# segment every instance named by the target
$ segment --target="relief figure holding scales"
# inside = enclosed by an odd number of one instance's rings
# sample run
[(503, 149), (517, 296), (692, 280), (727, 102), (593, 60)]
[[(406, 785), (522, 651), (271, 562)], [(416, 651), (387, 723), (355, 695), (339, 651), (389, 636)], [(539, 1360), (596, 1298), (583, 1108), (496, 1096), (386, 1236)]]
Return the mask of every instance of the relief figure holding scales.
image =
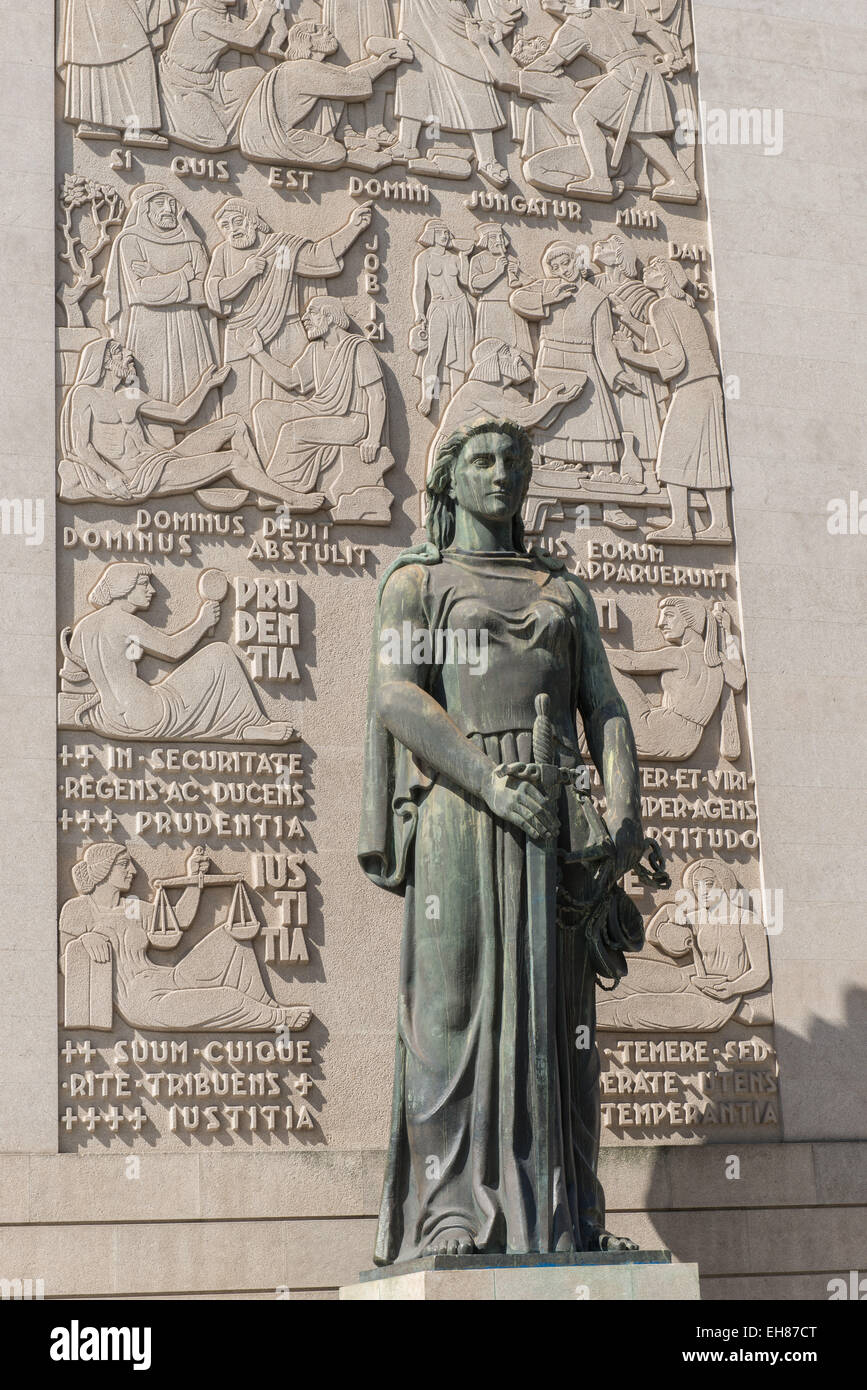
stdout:
[[(636, 951), (644, 937), (640, 915), (617, 882), (630, 869), (648, 881), (665, 882), (657, 849), (642, 836), (637, 758), (627, 711), (613, 683), (590, 593), (579, 578), (524, 545), (521, 510), (531, 474), (531, 442), (514, 422), (481, 418), (442, 442), (428, 478), (428, 541), (398, 556), (381, 584), (373, 644), (359, 858), (372, 881), (405, 897), (395, 1077), (390, 1143), (375, 1259), (382, 1266), (425, 1256), (635, 1249), (634, 1243), (604, 1229), (604, 1199), (596, 1174), (599, 1134), (599, 1063), (595, 1041), (596, 980), (616, 980), (625, 973), (624, 951)], [(604, 785), (607, 823), (594, 808), (576, 730), (576, 713)], [(649, 847), (652, 872), (640, 864)]]

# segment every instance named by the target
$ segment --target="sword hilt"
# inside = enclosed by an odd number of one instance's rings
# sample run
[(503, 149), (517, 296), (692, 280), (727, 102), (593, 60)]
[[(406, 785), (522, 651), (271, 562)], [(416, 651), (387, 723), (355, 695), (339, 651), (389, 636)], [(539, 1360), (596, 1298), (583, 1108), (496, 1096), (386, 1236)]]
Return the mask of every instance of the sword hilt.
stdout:
[(533, 761), (538, 764), (553, 765), (555, 760), (555, 739), (553, 725), (549, 715), (550, 705), (550, 696), (544, 693), (538, 695), (535, 700), (536, 717), (532, 729), (532, 747)]

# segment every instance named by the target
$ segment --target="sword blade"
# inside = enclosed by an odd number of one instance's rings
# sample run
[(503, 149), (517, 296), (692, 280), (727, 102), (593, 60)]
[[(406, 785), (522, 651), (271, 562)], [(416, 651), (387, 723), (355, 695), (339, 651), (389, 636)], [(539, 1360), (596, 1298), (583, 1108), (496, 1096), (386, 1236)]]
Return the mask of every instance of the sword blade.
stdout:
[(557, 879), (556, 851), (553, 844), (550, 849), (527, 839), (530, 1016), (531, 1090), (533, 1137), (537, 1189), (539, 1249), (548, 1253), (552, 1248), (553, 1202), (553, 1142), (556, 1111), (554, 1089), (556, 1083), (555, 1056), (556, 887)]

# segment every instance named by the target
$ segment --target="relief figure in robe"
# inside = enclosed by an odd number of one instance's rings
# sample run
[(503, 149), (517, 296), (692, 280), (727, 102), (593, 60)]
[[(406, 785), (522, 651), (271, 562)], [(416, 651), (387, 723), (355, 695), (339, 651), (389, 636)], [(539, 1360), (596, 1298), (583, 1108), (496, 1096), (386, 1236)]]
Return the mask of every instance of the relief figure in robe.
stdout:
[[(353, 4), (346, 4), (344, 0), (322, 0), (322, 19), (325, 27), (334, 34), (344, 59), (351, 65), (359, 62), (369, 56), (367, 41), (372, 38), (395, 38), (394, 0), (353, 0)], [(394, 82), (392, 77), (384, 77), (376, 82), (373, 93), (366, 101), (347, 103), (344, 114), (347, 124), (359, 134), (368, 133), (393, 144), (395, 138), (385, 128), (386, 106), (389, 85), (393, 92)]]
[(344, 226), (315, 240), (298, 233), (276, 232), (250, 201), (231, 197), (216, 210), (215, 221), (224, 238), (213, 251), (204, 284), (207, 303), (224, 324), (222, 359), (230, 371), (220, 399), (224, 412), (237, 411), (249, 422), (253, 406), (263, 399), (285, 399), (286, 393), (270, 373), (263, 371), (245, 345), (253, 329), (267, 354), (288, 368), (301, 354), (308, 343), (301, 320), (303, 281), (331, 279), (343, 270), (345, 254), (370, 224), (372, 214), (370, 202), (356, 206)]
[(265, 75), (264, 69), (256, 64), (223, 70), (219, 61), (228, 52), (255, 53), (275, 18), (285, 26), (285, 19), (271, 0), (253, 0), (252, 15), (242, 20), (230, 12), (237, 0), (189, 0), (172, 32), (170, 41), (160, 60), (159, 71), (166, 131), (178, 142), (205, 151), (220, 151), (235, 147), (242, 112), (252, 92)]
[[(670, 521), (659, 530), (648, 532), (648, 540), (681, 543), (730, 544), (732, 539), (726, 500), (731, 481), (720, 372), (703, 318), (687, 288), (688, 276), (679, 261), (654, 256), (644, 269), (643, 282), (657, 296), (648, 306), (646, 324), (623, 304), (612, 302), (614, 313), (635, 335), (641, 346), (618, 345), (622, 361), (659, 376), (672, 393), (660, 436), (655, 475), (666, 488), (671, 509)], [(710, 515), (706, 527), (693, 533), (689, 510), (689, 489), (703, 491)]]
[[(238, 653), (225, 641), (199, 645), (220, 620), (220, 602), (206, 598), (194, 619), (176, 632), (165, 632), (139, 615), (148, 609), (155, 594), (152, 568), (133, 562), (116, 561), (109, 564), (87, 598), (93, 610), (61, 633), (61, 643), (65, 659), (61, 671), (60, 724), (123, 739), (286, 743), (298, 737), (290, 724), (267, 716)], [(161, 680), (149, 681), (139, 676), (138, 665), (145, 655), (168, 664), (173, 668)]]
[[(77, 896), (64, 902), (59, 918), (61, 970), (67, 975), (80, 964), (70, 957), (70, 948), (80, 947), (92, 963), (112, 967), (112, 989), (116, 1009), (125, 1022), (136, 1028), (175, 1031), (263, 1031), (297, 1030), (306, 1027), (312, 1014), (308, 1007), (279, 1005), (268, 992), (246, 923), (235, 927), (229, 919), (215, 926), (174, 965), (154, 963), (148, 952), (175, 948), (182, 933), (194, 923), (202, 891), (195, 883), (185, 889), (171, 911), (172, 931), (160, 930), (158, 903), (128, 897), (138, 870), (126, 847), (118, 842), (104, 842), (88, 845), (71, 871)], [(187, 861), (191, 876), (201, 878), (209, 865), (207, 853), (195, 849)]]
[(264, 373), (272, 374), (287, 393), (300, 399), (260, 401), (253, 409), (253, 426), (258, 448), (271, 478), (303, 494), (317, 488), (329, 492), (322, 475), (348, 451), (357, 450), (360, 462), (370, 467), (370, 483), (381, 481), (381, 469), (376, 473), (377, 459), (384, 442), (386, 418), (386, 393), (381, 364), (374, 348), (363, 334), (351, 331), (350, 321), (340, 301), (327, 296), (315, 296), (309, 303), (302, 320), (309, 343), (302, 355), (289, 367), (272, 358), (255, 341), (250, 345), (254, 360)]
[(509, 301), (513, 290), (527, 283), (530, 277), (524, 274), (507, 232), (499, 223), (489, 222), (478, 225), (475, 235), (477, 249), (469, 261), (468, 285), (476, 300), (475, 323), (475, 343), (490, 338), (500, 338), (520, 351), (530, 363), (533, 359), (533, 345), (529, 324), (515, 312)]
[(241, 120), (239, 137), (241, 150), (249, 159), (321, 169), (336, 169), (346, 162), (347, 148), (334, 136), (340, 103), (365, 102), (372, 97), (377, 78), (403, 61), (407, 47), (396, 41), (380, 53), (344, 67), (325, 60), (337, 51), (337, 38), (325, 25), (303, 20), (291, 26), (285, 59), (264, 76), (249, 99)]
[(216, 362), (210, 324), (201, 316), (205, 305), (204, 282), (208, 262), (206, 248), (172, 191), (163, 185), (145, 183), (134, 190), (126, 219), (112, 246), (105, 279), (105, 320), (109, 333), (131, 351), (139, 365), (142, 387), (154, 398), (176, 404), (186, 399), (207, 368)]
[(716, 1031), (733, 1018), (749, 1024), (771, 1023), (767, 1002), (747, 998), (768, 985), (770, 970), (766, 930), (760, 918), (741, 902), (744, 895), (729, 864), (709, 859), (690, 862), (682, 879), (688, 906), (681, 907), (675, 902), (663, 903), (647, 924), (647, 943), (641, 954), (630, 958), (628, 975), (619, 981), (614, 990), (600, 996), (597, 1005), (597, 1026), (601, 1029), (626, 1028), (639, 1030), (687, 1032)]
[(475, 150), (479, 175), (498, 189), (509, 184), (509, 173), (496, 157), (493, 135), (506, 124), (484, 51), (490, 41), (500, 42), (513, 25), (478, 17), (464, 0), (402, 0), (398, 23), (398, 35), (410, 43), (415, 60), (401, 68), (396, 82), (395, 113), (399, 120), (398, 143), (391, 150), (393, 158), (406, 162), (421, 158), (419, 143), (422, 130), (465, 134), (469, 135)]
[(614, 326), (607, 297), (590, 282), (587, 261), (577, 246), (558, 241), (548, 247), (542, 257), (542, 276), (523, 288), (513, 290), (510, 301), (516, 312), (540, 325), (539, 348), (535, 366), (538, 392), (558, 384), (567, 386), (580, 380), (583, 389), (561, 416), (556, 428), (543, 442), (544, 459), (562, 467), (610, 466), (619, 459), (620, 427), (613, 393), (632, 388), (630, 371), (620, 362), (614, 340)]
[[(531, 440), (513, 421), (480, 420), (443, 443), (428, 479), (427, 542), (403, 553), (387, 570), (379, 589), (372, 650), (359, 859), (371, 881), (405, 898), (391, 1133), (375, 1255), (381, 1266), (432, 1254), (635, 1249), (633, 1242), (605, 1231), (603, 1196), (596, 1173), (599, 1127), (599, 1061), (594, 1039), (596, 973), (621, 970), (597, 955), (594, 911), (603, 910), (611, 951), (637, 950), (643, 937), (639, 911), (612, 881), (639, 864), (643, 850), (638, 769), (627, 712), (611, 678), (590, 593), (561, 563), (525, 549), (520, 513), (531, 475)], [(575, 790), (583, 776), (576, 721), (579, 716), (605, 788), (607, 827)], [(532, 896), (528, 878), (537, 848), (562, 863), (556, 896)], [(554, 790), (535, 761), (538, 702), (546, 703)], [(552, 972), (553, 1001), (542, 1027), (532, 1023), (536, 967)], [(472, 633), (486, 635), (487, 679), (459, 655)], [(599, 894), (579, 930), (559, 926), (562, 890), (568, 907)], [(538, 1123), (536, 1105), (540, 1075), (547, 1077), (548, 1124)], [(410, 648), (399, 636), (406, 631), (454, 639)], [(588, 1029), (589, 1047), (575, 1048), (577, 1027)], [(540, 941), (551, 943), (540, 966)]]
[(135, 147), (166, 148), (169, 141), (159, 133), (161, 118), (154, 51), (164, 43), (164, 28), (176, 15), (176, 0), (62, 0), (57, 65), (65, 83), (64, 119), (76, 125), (79, 139), (119, 141)]
[[(658, 296), (638, 275), (638, 260), (634, 249), (620, 233), (615, 232), (594, 244), (592, 251), (593, 263), (600, 268), (594, 278), (594, 285), (607, 295), (614, 316), (622, 309), (634, 320), (647, 325), (650, 307)], [(644, 477), (652, 476), (658, 453), (662, 420), (665, 414), (667, 390), (651, 371), (632, 368), (631, 383), (635, 389), (620, 393), (615, 401), (622, 435), (632, 435), (634, 451), (643, 466)], [(614, 335), (615, 346), (623, 345), (631, 349), (637, 346), (625, 321), (619, 318)], [(645, 335), (641, 336), (640, 346), (644, 345)]]

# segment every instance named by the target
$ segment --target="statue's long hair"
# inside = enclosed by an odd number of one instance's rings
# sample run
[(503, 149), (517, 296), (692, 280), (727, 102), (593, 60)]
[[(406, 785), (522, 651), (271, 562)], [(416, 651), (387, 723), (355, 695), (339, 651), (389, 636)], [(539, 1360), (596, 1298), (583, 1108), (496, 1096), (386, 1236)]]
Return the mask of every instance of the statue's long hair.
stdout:
[[(522, 463), (526, 471), (528, 488), (532, 469), (532, 442), (526, 430), (515, 422), (507, 420), (481, 419), (464, 426), (448, 436), (438, 448), (426, 485), (427, 503), (427, 516), (426, 527), (429, 540), (440, 550), (448, 548), (455, 537), (455, 501), (448, 493), (455, 465), (464, 446), (474, 436), (487, 433), (509, 434), (519, 445)], [(526, 553), (522, 517), (519, 509), (513, 520), (512, 541), (515, 552)]]

